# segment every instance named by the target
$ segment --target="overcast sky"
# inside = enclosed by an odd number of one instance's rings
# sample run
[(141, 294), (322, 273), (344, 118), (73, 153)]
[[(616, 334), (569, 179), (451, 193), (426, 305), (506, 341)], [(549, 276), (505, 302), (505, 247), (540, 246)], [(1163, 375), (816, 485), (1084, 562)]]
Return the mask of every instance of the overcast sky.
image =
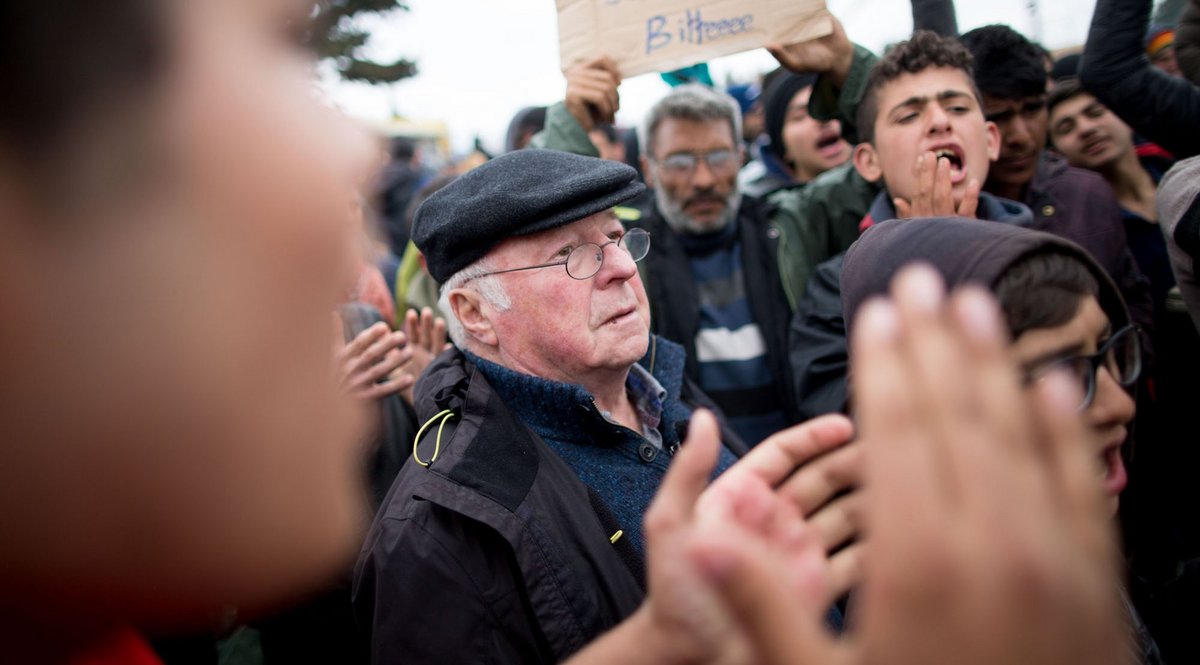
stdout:
[[(455, 151), (466, 151), (478, 135), (489, 150), (501, 150), (507, 125), (516, 111), (524, 106), (550, 104), (562, 98), (565, 82), (559, 70), (557, 20), (554, 0), (409, 0), (410, 10), (368, 23), (373, 35), (367, 54), (385, 61), (404, 56), (418, 61), (419, 75), (391, 86), (372, 86), (334, 82), (325, 86), (335, 103), (356, 117), (383, 121), (397, 114), (415, 120), (441, 120), (448, 124)], [(1039, 15), (1036, 25), (1029, 9), (1030, 0), (957, 0), (958, 23), (961, 31), (991, 23), (1004, 23), (1054, 49), (1084, 43), (1095, 0), (1057, 0), (1037, 2)], [(878, 52), (885, 44), (905, 38), (911, 31), (911, 8), (908, 0), (827, 0), (830, 10), (841, 19), (851, 39)], [(635, 125), (668, 87), (654, 74), (632, 78), (622, 83), (619, 125)], [(709, 62), (715, 80), (723, 83), (728, 76), (747, 81), (774, 67), (774, 59), (762, 50), (722, 58)]]

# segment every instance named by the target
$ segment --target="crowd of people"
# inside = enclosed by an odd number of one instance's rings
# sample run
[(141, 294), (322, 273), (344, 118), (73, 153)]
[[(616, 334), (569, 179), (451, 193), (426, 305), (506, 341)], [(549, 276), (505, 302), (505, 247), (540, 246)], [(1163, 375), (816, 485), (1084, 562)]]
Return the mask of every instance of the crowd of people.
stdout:
[(312, 2), (17, 1), (0, 4), (0, 23), (16, 26), (1, 66), (10, 95), (0, 106), (0, 377), (1, 606), (11, 662), (87, 664), (456, 663), (1200, 663), (1200, 494), (1191, 474), (1200, 464), (1190, 413), (1200, 395), (1200, 179), (1200, 0), (1152, 23), (1152, 0), (1098, 0), (1083, 52), (1059, 57), (1004, 24), (959, 32), (949, 0), (913, 0), (914, 34), (877, 54), (855, 43), (835, 17), (827, 37), (768, 48), (780, 66), (755, 83), (720, 89), (700, 66), (663, 77), (673, 84), (635, 129), (616, 125), (622, 72), (608, 56), (570, 66), (561, 102), (523, 109), (512, 121), (502, 155), (476, 154), (437, 174), (427, 170), (413, 142), (375, 138), (314, 94), (312, 57), (303, 44)]

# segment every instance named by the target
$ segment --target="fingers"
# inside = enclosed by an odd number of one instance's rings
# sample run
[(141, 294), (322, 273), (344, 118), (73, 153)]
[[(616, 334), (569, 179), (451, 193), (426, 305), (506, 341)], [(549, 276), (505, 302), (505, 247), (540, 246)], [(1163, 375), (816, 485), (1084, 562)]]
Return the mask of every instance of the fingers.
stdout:
[(862, 492), (854, 492), (838, 498), (807, 518), (808, 524), (812, 526), (820, 537), (826, 552), (833, 552), (857, 536), (861, 528), (861, 512), (863, 501)]
[(826, 415), (784, 430), (768, 438), (758, 445), (729, 469), (726, 474), (750, 473), (762, 479), (771, 487), (776, 487), (792, 474), (800, 466), (835, 448), (848, 442), (853, 434), (853, 426), (848, 419), (840, 415)]
[(917, 186), (917, 192), (912, 202), (912, 217), (927, 217), (933, 215), (934, 205), (934, 183), (936, 175), (937, 159), (933, 152), (925, 152), (920, 155), (916, 164)]
[(873, 541), (893, 535), (902, 538), (907, 537), (907, 529), (893, 520), (899, 513), (911, 529), (931, 518), (931, 509), (942, 490), (932, 460), (933, 451), (920, 435), (922, 420), (918, 413), (910, 375), (901, 347), (901, 321), (895, 305), (883, 299), (872, 299), (859, 308), (851, 338), (851, 372), (854, 377), (855, 418), (866, 455), (865, 481), (873, 496), (886, 496), (889, 500), (869, 502), (864, 517)]
[(430, 344), (433, 340), (434, 335), (433, 330), (435, 318), (432, 308), (426, 307), (421, 310), (421, 324), (420, 328), (422, 336), (421, 346), (428, 349)]
[[(385, 331), (382, 335), (374, 336), (376, 340), (360, 352), (348, 358), (348, 369), (352, 374), (362, 372), (384, 361), (390, 361), (389, 352), (394, 350), (402, 354), (406, 363), (411, 356), (411, 351), (407, 343), (407, 336), (404, 332), (387, 330), (385, 323), (376, 325), (384, 325)], [(391, 369), (378, 374), (376, 379), (391, 372)]]
[(1050, 485), (1057, 489), (1063, 509), (1069, 517), (1085, 517), (1102, 511), (1102, 495), (1097, 486), (1094, 452), (1097, 448), (1090, 439), (1077, 407), (1082, 400), (1082, 394), (1077, 384), (1065, 373), (1056, 372), (1036, 385), (1031, 405), (1038, 432), (1037, 439), (1047, 461), (1045, 468)]
[[(964, 215), (973, 217), (979, 191), (977, 186), (969, 204), (964, 197), (963, 206), (956, 209), (953, 197), (953, 185), (951, 177), (951, 167), (948, 159), (927, 151), (918, 156), (913, 168), (918, 191), (902, 212), (899, 202), (903, 199), (894, 199), (897, 209), (897, 218)], [(966, 215), (967, 209), (972, 214)]]
[(419, 315), (416, 310), (409, 308), (405, 315), (404, 326), (404, 330), (408, 337), (411, 344), (415, 346), (421, 346), (421, 331), (419, 323)]
[(440, 317), (436, 317), (433, 330), (433, 337), (428, 347), (435, 355), (448, 348), (447, 339), (448, 334), (446, 321)]
[(1028, 435), (1027, 411), (1018, 376), (1008, 354), (1008, 338), (999, 308), (989, 294), (980, 287), (964, 287), (951, 298), (951, 309), (961, 344), (972, 370), (964, 378), (973, 384), (973, 392), (980, 397), (972, 403), (979, 421), (1008, 451), (1028, 454), (1033, 451), (1033, 442)]
[(432, 355), (436, 355), (441, 352), (446, 342), (446, 325), (445, 320), (437, 316), (431, 308), (427, 307), (421, 311), (421, 340), (420, 345)]
[[(435, 315), (434, 311), (428, 307), (424, 307), (420, 312), (412, 308), (405, 314), (404, 328), (408, 338), (409, 345), (425, 352), (429, 357), (436, 356), (447, 348), (446, 338), (447, 330), (445, 320)], [(415, 373), (419, 374), (428, 363), (428, 357), (417, 369)]]
[(363, 331), (337, 353), (337, 359), (340, 366), (341, 382), (345, 389), (353, 395), (365, 399), (372, 399), (406, 389), (415, 379), (410, 375), (397, 372), (399, 368), (409, 362), (413, 356), (413, 350), (407, 343), (407, 336), (402, 331), (390, 331), (384, 323), (378, 323)]
[(897, 219), (908, 219), (914, 216), (911, 205), (904, 199), (898, 197), (893, 199), (893, 204), (896, 210), (896, 215)]
[(387, 381), (372, 383), (351, 392), (354, 397), (367, 401), (380, 399), (393, 394), (407, 390), (415, 384), (417, 378), (407, 372), (396, 372)]
[(932, 187), (932, 203), (930, 211), (933, 216), (953, 216), (955, 212), (949, 160), (945, 157), (935, 158), (935, 166)]
[[(379, 322), (363, 330), (350, 341), (339, 349), (338, 353), (339, 359), (347, 359), (361, 356), (367, 348), (388, 334), (389, 328), (385, 323)], [(342, 339), (343, 333), (339, 329), (337, 339)]]
[(826, 605), (832, 605), (835, 601), (863, 583), (864, 578), (866, 545), (861, 542), (842, 549), (831, 556), (829, 562), (829, 585)]
[(802, 515), (806, 517), (812, 516), (823, 506), (836, 496), (860, 486), (863, 480), (864, 466), (862, 446), (850, 444), (827, 453), (804, 465), (783, 483), (780, 488), (780, 493), (794, 502)]
[(945, 325), (942, 311), (945, 295), (941, 275), (927, 265), (914, 265), (900, 271), (892, 283), (891, 293), (901, 327), (899, 352), (916, 415), (929, 427), (937, 430), (940, 436), (932, 437), (934, 445), (950, 445), (947, 440), (956, 427), (955, 416), (971, 408), (969, 392), (963, 390), (965, 383), (962, 354), (956, 341)]
[(981, 187), (980, 181), (976, 178), (972, 178), (968, 183), (962, 200), (958, 207), (958, 215), (962, 217), (975, 218), (976, 214)]
[[(619, 96), (617, 90), (620, 83), (620, 75), (614, 62), (609, 57), (602, 57), (571, 67), (566, 74), (568, 83), (566, 97), (567, 104), (586, 129), (591, 129), (595, 122), (612, 122), (619, 107)], [(585, 108), (590, 110), (585, 117), (580, 117)]]
[(698, 499), (708, 483), (710, 475), (716, 463), (719, 446), (719, 429), (715, 418), (711, 412), (700, 409), (693, 414), (686, 440), (672, 461), (654, 499), (646, 513), (644, 523), (648, 538), (669, 532), (687, 523), (693, 514)]
[(795, 593), (795, 585), (786, 582), (795, 578), (795, 559), (776, 555), (754, 538), (731, 538), (728, 534), (713, 530), (697, 535), (688, 554), (707, 582), (711, 585), (727, 607), (740, 629), (749, 636), (754, 652), (753, 662), (769, 664), (820, 663), (838, 662), (837, 651), (832, 641), (824, 632), (821, 623), (825, 607), (805, 602), (801, 594)]

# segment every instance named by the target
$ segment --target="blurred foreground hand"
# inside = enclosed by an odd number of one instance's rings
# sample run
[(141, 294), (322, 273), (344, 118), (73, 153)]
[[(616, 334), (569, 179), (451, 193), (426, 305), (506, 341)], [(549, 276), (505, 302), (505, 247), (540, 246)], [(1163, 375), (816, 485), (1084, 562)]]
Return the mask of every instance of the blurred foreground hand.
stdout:
[[(704, 488), (716, 456), (716, 428), (709, 415), (696, 414), (687, 442), (673, 464), (647, 517), (650, 595), (641, 611), (579, 655), (576, 662), (851, 663), (1006, 663), (1113, 664), (1127, 662), (1129, 634), (1119, 608), (1116, 542), (1094, 474), (1085, 430), (1076, 411), (1077, 388), (1062, 376), (1046, 381), (1025, 397), (1006, 353), (1007, 344), (996, 305), (983, 291), (963, 290), (946, 299), (937, 273), (921, 267), (906, 269), (894, 281), (890, 300), (870, 302), (861, 310), (852, 343), (860, 436), (866, 459), (866, 492), (862, 498), (868, 538), (853, 632), (839, 641), (821, 623), (834, 580), (815, 519), (803, 520), (793, 502), (743, 473)], [(815, 440), (841, 426), (836, 420), (822, 419), (806, 424)]]

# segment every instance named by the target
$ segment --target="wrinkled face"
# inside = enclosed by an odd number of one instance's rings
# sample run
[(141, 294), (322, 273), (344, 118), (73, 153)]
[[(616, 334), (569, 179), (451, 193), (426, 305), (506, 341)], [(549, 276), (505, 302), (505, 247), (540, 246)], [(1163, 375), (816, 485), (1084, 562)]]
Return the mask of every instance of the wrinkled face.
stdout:
[(1048, 121), (1045, 95), (1015, 99), (999, 98), (984, 94), (984, 113), (988, 121), (995, 123), (999, 131), (1001, 139), (999, 157), (990, 167), (988, 178), (990, 183), (994, 183), (1007, 187), (1023, 189), (1032, 181), (1046, 140)]
[(1082, 93), (1056, 105), (1050, 113), (1050, 124), (1051, 138), (1056, 149), (1064, 155), (1073, 166), (1090, 169), (1102, 169), (1111, 165), (1133, 149), (1132, 129), (1090, 94)]
[[(580, 280), (572, 278), (561, 265), (506, 273), (495, 276), (502, 280), (512, 307), (492, 315), (500, 363), (512, 369), (560, 382), (588, 384), (588, 377), (598, 373), (624, 373), (645, 354), (648, 345), (649, 307), (645, 291), (631, 256), (615, 242), (604, 247), (602, 266), (594, 276)], [(611, 209), (557, 229), (508, 240), (487, 255), (495, 270), (566, 261), (571, 250), (583, 243), (602, 245), (621, 239), (625, 231)]]
[[(1121, 456), (1121, 447), (1128, 435), (1127, 427), (1134, 417), (1134, 400), (1117, 382), (1109, 370), (1101, 366), (1096, 375), (1095, 399), (1083, 413), (1084, 420), (1093, 433), (1096, 446), (1097, 476), (1110, 500), (1112, 512), (1116, 513), (1119, 494), (1127, 484), (1127, 474)], [(1114, 331), (1095, 297), (1081, 297), (1078, 311), (1070, 321), (1058, 327), (1028, 330), (1013, 343), (1012, 354), (1017, 364), (1026, 370), (1034, 373), (1058, 360), (1073, 356), (1094, 354), (1111, 336)]]
[[(654, 188), (659, 209), (672, 227), (678, 232), (705, 233), (721, 229), (735, 217), (740, 197), (736, 180), (741, 161), (740, 144), (735, 141), (730, 123), (724, 120), (695, 121), (676, 118), (666, 118), (658, 126), (645, 171), (649, 185)], [(694, 169), (678, 168), (672, 165), (672, 155), (690, 155), (694, 157)], [(718, 153), (732, 153), (732, 158), (713, 163), (703, 157)]]
[(999, 155), (999, 134), (994, 124), (986, 121), (966, 73), (956, 68), (933, 67), (914, 74), (907, 73), (883, 85), (878, 92), (879, 111), (875, 123), (875, 138), (871, 144), (862, 144), (856, 149), (855, 166), (867, 180), (876, 181), (882, 178), (892, 196), (911, 200), (917, 192), (916, 160), (927, 151), (950, 159), (954, 202), (959, 204), (971, 179), (986, 182), (990, 162)]
[(812, 89), (811, 85), (796, 93), (788, 105), (782, 131), (786, 160), (792, 165), (793, 176), (797, 182), (807, 182), (821, 173), (845, 162), (851, 157), (852, 148), (841, 136), (841, 125), (839, 121), (819, 121), (808, 114), (808, 104)]
[(25, 585), (38, 590), (24, 599), (123, 621), (170, 621), (232, 604), (248, 608), (304, 589), (346, 565), (362, 523), (356, 423), (331, 380), (332, 310), (353, 277), (355, 228), (347, 212), (357, 185), (365, 180), (371, 153), (368, 139), (316, 99), (309, 60), (288, 40), (287, 24), (305, 21), (309, 8), (304, 2), (212, 0), (198, 3), (170, 3), (172, 58), (164, 86), (143, 102), (154, 109), (145, 131), (161, 164), (139, 192), (75, 220), (34, 218), (28, 209), (0, 213), (0, 303), (10, 324), (0, 326), (0, 429), (13, 445), (0, 446), (0, 519), (7, 535), (0, 549), (0, 569), (20, 582), (3, 586), (19, 597)]

